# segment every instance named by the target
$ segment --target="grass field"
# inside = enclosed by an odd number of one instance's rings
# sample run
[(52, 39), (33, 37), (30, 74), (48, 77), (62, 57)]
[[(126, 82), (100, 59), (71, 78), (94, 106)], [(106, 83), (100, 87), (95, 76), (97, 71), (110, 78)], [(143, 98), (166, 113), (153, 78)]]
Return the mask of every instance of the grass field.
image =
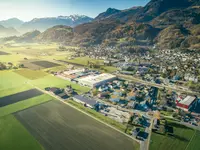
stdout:
[[(189, 145), (191, 139), (195, 132), (194, 130), (178, 124), (170, 121), (170, 122), (168, 121), (170, 125), (174, 127), (174, 136), (167, 135), (163, 135), (152, 132), (150, 147), (150, 150), (186, 150), (186, 147), (187, 149), (188, 150), (194, 150), (192, 149), (188, 149), (188, 143)], [(193, 145), (192, 143), (191, 147)], [(195, 141), (194, 142), (195, 144)]]
[(7, 90), (15, 88), (18, 88), (25, 85), (26, 78), (24, 78), (24, 77), (17, 74), (11, 71), (0, 71), (0, 93), (1, 95), (2, 90)]
[(22, 126), (18, 120), (16, 120), (14, 116), (10, 115), (9, 116), (3, 117), (0, 118), (0, 149), (3, 150), (43, 150), (42, 146), (30, 135), (26, 129)]
[(39, 70), (35, 70), (35, 71), (27, 69), (20, 69), (22, 70), (17, 70), (14, 72), (25, 77), (31, 80), (32, 80), (36, 79), (41, 78), (47, 75), (48, 74), (44, 72)]
[(97, 60), (92, 58), (86, 57), (77, 57), (77, 58), (70, 60), (65, 60), (72, 63), (73, 63), (87, 66), (88, 65), (88, 61), (92, 62), (93, 63), (103, 63), (103, 60)]
[(60, 150), (66, 149), (75, 150), (87, 150), (91, 149), (96, 150), (137, 150), (139, 145), (130, 138), (114, 130), (78, 111), (66, 105), (65, 105), (58, 101), (53, 101), (16, 113), (15, 116), (38, 141), (42, 144), (45, 149)]
[(33, 81), (29, 81), (34, 85), (37, 86), (43, 89), (47, 87), (58, 87), (63, 88), (67, 86), (68, 85), (72, 85), (72, 86), (78, 93), (87, 92), (90, 90), (89, 88), (80, 86), (80, 85), (73, 83), (69, 81), (64, 80), (60, 78), (50, 75), (44, 77), (43, 78), (37, 79)]

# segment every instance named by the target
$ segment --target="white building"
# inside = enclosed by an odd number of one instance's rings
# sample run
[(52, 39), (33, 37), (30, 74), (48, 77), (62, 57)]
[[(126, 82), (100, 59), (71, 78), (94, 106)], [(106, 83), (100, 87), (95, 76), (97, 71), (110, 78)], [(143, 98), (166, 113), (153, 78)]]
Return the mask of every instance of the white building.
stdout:
[(75, 70), (71, 70), (63, 72), (64, 75), (71, 75), (77, 73), (84, 72), (86, 70), (84, 69), (77, 69)]
[(117, 78), (116, 76), (111, 74), (104, 73), (102, 74), (96, 75), (86, 76), (88, 77), (78, 79), (79, 84), (85, 86), (91, 87), (91, 88), (100, 86), (108, 82), (115, 80)]

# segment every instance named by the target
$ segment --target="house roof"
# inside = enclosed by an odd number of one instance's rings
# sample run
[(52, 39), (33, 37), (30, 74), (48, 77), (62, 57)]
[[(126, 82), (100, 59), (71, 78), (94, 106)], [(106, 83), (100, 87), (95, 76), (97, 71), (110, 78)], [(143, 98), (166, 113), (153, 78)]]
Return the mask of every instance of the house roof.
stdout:
[(86, 97), (80, 95), (76, 95), (73, 97), (83, 102), (92, 106), (93, 106), (98, 102), (96, 100)]

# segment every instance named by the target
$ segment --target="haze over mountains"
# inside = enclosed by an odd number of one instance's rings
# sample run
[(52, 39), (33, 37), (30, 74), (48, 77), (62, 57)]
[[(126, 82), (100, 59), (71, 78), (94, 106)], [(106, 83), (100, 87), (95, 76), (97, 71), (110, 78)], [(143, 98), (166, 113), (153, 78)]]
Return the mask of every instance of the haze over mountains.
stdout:
[[(0, 21), (0, 25), (5, 26), (3, 27), (9, 28), (11, 27), (16, 29), (17, 30), (21, 33), (29, 32), (35, 30), (44, 31), (47, 29), (57, 25), (64, 25), (68, 26), (73, 27), (80, 24), (90, 22), (94, 19), (89, 17), (88, 17), (84, 15), (72, 15), (68, 16), (61, 16), (55, 17), (39, 18), (35, 18), (30, 21), (26, 22), (24, 22), (16, 18), (12, 18), (7, 20)], [(8, 34), (9, 36), (11, 35), (9, 34)], [(14, 33), (13, 35), (15, 35)]]
[[(145, 7), (134, 7), (124, 10), (118, 10), (113, 8), (109, 8), (104, 12), (100, 14), (94, 19), (84, 16), (77, 19), (72, 17), (64, 17), (50, 18), (34, 19), (28, 23), (24, 23), (21, 27), (25, 29), (34, 29), (43, 30), (47, 27), (52, 27), (46, 31), (32, 38), (32, 41), (55, 42), (59, 42), (64, 44), (88, 46), (99, 44), (110, 46), (127, 46), (131, 47), (138, 46), (151, 46), (155, 45), (161, 49), (172, 49), (176, 48), (187, 49), (200, 50), (200, 0), (151, 0)], [(54, 25), (59, 25), (54, 27)]]

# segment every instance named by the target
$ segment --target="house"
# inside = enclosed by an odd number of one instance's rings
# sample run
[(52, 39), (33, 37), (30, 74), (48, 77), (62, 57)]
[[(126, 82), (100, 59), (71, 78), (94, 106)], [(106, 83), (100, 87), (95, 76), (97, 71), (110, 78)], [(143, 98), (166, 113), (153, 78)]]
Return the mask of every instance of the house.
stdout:
[(132, 101), (128, 103), (127, 107), (133, 109), (135, 108), (136, 104), (136, 102)]
[(140, 132), (140, 128), (136, 128), (136, 129), (132, 131), (132, 136), (137, 137), (138, 133)]
[(59, 88), (53, 87), (48, 89), (49, 91), (50, 92), (56, 95), (63, 93), (61, 89)]
[(97, 101), (88, 97), (83, 96), (79, 95), (75, 95), (73, 98), (73, 100), (79, 103), (86, 105), (87, 107), (94, 108), (96, 103), (97, 103)]

